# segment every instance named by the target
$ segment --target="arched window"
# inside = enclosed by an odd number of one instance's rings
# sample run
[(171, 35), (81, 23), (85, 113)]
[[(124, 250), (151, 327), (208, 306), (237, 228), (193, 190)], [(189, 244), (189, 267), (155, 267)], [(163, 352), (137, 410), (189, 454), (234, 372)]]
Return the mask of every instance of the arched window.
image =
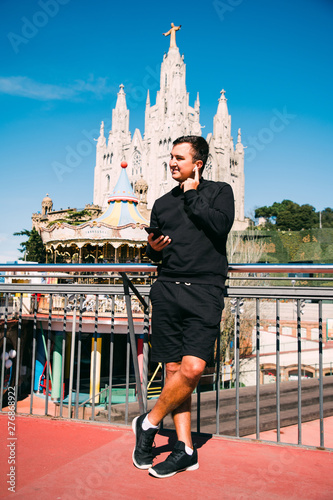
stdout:
[(108, 175), (106, 175), (106, 191), (108, 192), (110, 188), (110, 176)]
[(163, 165), (163, 181), (167, 181), (167, 176), (168, 168), (167, 163), (164, 162)]
[(139, 151), (135, 150), (133, 155), (132, 164), (132, 175), (139, 175), (141, 172), (142, 174), (141, 158), (141, 154)]

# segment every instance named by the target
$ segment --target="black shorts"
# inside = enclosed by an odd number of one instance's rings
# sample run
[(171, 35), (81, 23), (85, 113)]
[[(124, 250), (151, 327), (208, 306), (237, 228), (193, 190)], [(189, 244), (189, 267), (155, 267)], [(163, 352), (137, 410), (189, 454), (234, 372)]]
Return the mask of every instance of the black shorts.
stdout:
[(220, 331), (220, 323), (224, 302), (223, 289), (213, 285), (208, 285), (161, 281), (157, 280), (151, 287), (150, 297), (152, 305), (152, 360), (156, 362), (179, 362), (186, 355), (195, 356), (209, 362), (213, 353), (215, 341)]

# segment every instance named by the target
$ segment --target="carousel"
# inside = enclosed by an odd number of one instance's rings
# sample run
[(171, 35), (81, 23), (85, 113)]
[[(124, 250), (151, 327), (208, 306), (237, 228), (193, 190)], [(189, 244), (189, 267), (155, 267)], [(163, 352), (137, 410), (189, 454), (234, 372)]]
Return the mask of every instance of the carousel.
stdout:
[(57, 263), (57, 259), (69, 263), (118, 263), (135, 262), (139, 263), (143, 261), (144, 250), (147, 243), (147, 233), (143, 230), (150, 224), (138, 210), (139, 199), (134, 192), (127, 175), (127, 163), (122, 161), (119, 179), (109, 197), (107, 210), (100, 216), (92, 220), (85, 221), (78, 225), (71, 224), (62, 221), (56, 222), (50, 226), (45, 224), (40, 227), (40, 233), (47, 252), (47, 261)]

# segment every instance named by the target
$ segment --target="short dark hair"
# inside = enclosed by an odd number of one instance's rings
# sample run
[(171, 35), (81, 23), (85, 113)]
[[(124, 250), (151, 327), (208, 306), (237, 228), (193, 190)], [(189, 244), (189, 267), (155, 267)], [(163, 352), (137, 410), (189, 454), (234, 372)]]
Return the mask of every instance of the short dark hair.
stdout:
[(204, 138), (200, 136), (189, 135), (187, 136), (182, 136), (176, 139), (173, 143), (174, 146), (183, 143), (187, 143), (191, 144), (191, 146), (193, 153), (193, 162), (200, 160), (204, 163), (203, 164), (201, 171), (203, 170), (207, 161), (208, 156), (209, 152), (209, 147), (207, 142)]

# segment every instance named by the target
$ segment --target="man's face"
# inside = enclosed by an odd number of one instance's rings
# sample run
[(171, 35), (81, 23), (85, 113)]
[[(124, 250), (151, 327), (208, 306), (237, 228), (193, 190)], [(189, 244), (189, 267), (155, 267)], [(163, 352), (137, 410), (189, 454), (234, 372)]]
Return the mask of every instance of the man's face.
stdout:
[(190, 177), (194, 178), (195, 173), (192, 171), (196, 166), (200, 168), (202, 164), (201, 160), (193, 163), (192, 151), (192, 147), (190, 143), (181, 143), (174, 146), (171, 152), (170, 157), (169, 165), (171, 173), (173, 179), (181, 183)]

